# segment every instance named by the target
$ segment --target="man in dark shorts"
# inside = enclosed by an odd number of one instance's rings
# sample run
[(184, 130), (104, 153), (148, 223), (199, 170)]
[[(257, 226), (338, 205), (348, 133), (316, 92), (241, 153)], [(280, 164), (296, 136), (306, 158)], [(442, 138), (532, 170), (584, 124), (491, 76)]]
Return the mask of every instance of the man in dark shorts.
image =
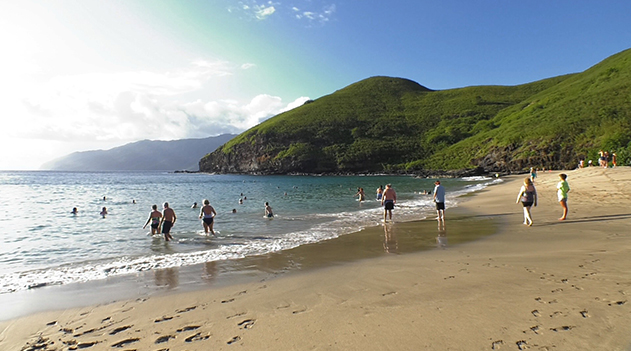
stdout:
[(396, 202), (396, 192), (392, 188), (391, 184), (387, 184), (382, 196), (381, 203), (384, 207), (384, 224), (387, 220), (388, 213), (391, 221), (392, 221), (392, 210)]
[(437, 220), (441, 221), (445, 221), (445, 190), (438, 179), (435, 184), (433, 199), (436, 204), (437, 216), (438, 214)]
[(172, 227), (177, 219), (174, 210), (170, 208), (168, 202), (164, 202), (164, 207), (161, 224), (162, 228), (162, 232), (164, 235), (166, 241), (174, 240), (170, 233)]

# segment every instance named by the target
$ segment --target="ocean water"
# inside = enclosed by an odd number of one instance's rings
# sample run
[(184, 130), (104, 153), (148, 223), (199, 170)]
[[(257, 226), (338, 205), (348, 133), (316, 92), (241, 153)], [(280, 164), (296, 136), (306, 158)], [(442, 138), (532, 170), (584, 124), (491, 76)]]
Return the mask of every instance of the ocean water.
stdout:
[[(435, 215), (431, 196), (419, 194), (424, 190), (432, 190), (434, 179), (421, 179), (408, 176), (265, 176), (186, 174), (159, 172), (114, 172), (92, 173), (70, 172), (4, 172), (0, 173), (0, 243), (0, 295), (41, 287), (91, 281), (159, 269), (189, 266), (206, 262), (232, 260), (275, 252), (346, 235), (381, 223), (383, 210), (374, 195), (378, 186), (390, 183), (397, 192), (398, 202), (394, 212), (395, 221), (416, 220)], [(142, 229), (154, 203), (161, 209), (166, 200), (175, 211), (178, 219), (172, 230), (175, 241), (165, 242), (162, 235), (151, 236), (149, 227)], [(441, 179), (447, 191), (447, 208), (457, 206), (460, 196), (481, 189), (498, 180), (482, 177), (459, 179)], [(205, 235), (199, 216), (200, 209), (190, 208), (194, 202), (200, 204), (207, 198), (218, 213), (215, 220), (216, 237)], [(264, 202), (269, 202), (275, 213), (274, 220), (264, 218)], [(360, 203), (355, 196), (358, 187), (364, 187), (368, 199)], [(109, 213), (104, 218), (100, 214), (102, 207), (106, 207)], [(73, 207), (78, 207), (78, 215), (70, 214)]]

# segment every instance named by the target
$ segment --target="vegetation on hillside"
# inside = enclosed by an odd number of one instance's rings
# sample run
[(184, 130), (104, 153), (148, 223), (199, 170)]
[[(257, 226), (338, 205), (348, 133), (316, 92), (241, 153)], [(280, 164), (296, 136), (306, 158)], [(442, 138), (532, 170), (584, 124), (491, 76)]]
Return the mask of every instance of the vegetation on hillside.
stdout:
[[(200, 161), (201, 170), (225, 170), (229, 159), (233, 171), (298, 172), (360, 172), (472, 169), (481, 166), (489, 170), (514, 170), (532, 166), (553, 168), (574, 166), (581, 157), (595, 159), (599, 148), (616, 152), (620, 161), (625, 164), (631, 159), (631, 50), (626, 50), (581, 73), (556, 77), (518, 86), (478, 86), (439, 91), (432, 91), (410, 80), (386, 77), (374, 77), (358, 82), (336, 92), (274, 117), (243, 133)], [(240, 155), (257, 160), (246, 167), (234, 166)]]

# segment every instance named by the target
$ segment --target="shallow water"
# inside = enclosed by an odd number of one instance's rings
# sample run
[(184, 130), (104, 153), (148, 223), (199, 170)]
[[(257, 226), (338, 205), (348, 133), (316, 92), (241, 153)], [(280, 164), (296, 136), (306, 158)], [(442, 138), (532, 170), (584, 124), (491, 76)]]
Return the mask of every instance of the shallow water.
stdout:
[[(154, 172), (120, 172), (98, 173), (58, 172), (0, 172), (0, 195), (4, 205), (0, 212), (0, 293), (13, 293), (38, 287), (92, 281), (151, 270), (190, 266), (210, 262), (220, 263), (246, 257), (254, 257), (340, 237), (380, 223), (383, 211), (374, 196), (377, 186), (392, 183), (398, 195), (398, 204), (394, 211), (396, 221), (421, 219), (434, 214), (431, 196), (418, 194), (424, 190), (433, 190), (433, 180), (401, 176), (260, 176), (185, 174)], [(150, 237), (148, 228), (142, 229), (153, 204), (160, 206), (166, 200), (175, 211), (178, 219), (172, 231), (175, 241), (166, 243), (160, 235)], [(457, 206), (458, 196), (481, 189), (494, 181), (488, 178), (442, 179), (447, 191), (447, 207)], [(206, 197), (218, 212), (215, 222), (216, 237), (205, 235), (198, 217), (199, 209), (191, 209), (192, 202), (200, 204)], [(275, 218), (271, 220), (263, 219), (265, 201), (274, 208)], [(358, 187), (363, 187), (369, 200), (359, 203), (354, 196)], [(108, 215), (103, 218), (99, 214), (102, 207), (107, 207)], [(69, 213), (74, 206), (80, 211), (76, 216)], [(239, 205), (239, 198), (246, 199)]]

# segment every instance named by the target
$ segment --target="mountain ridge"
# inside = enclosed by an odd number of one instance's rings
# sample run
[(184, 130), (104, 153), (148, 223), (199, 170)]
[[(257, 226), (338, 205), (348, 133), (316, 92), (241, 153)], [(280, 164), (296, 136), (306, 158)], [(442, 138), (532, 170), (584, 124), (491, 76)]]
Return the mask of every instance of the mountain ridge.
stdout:
[(227, 142), (236, 135), (230, 134), (224, 134), (214, 137), (166, 141), (144, 140), (130, 143), (107, 150), (96, 150), (77, 152), (66, 155), (43, 164), (40, 168), (47, 170), (80, 171), (117, 171), (150, 170), (170, 171), (179, 170), (197, 171), (199, 159), (211, 151)]

